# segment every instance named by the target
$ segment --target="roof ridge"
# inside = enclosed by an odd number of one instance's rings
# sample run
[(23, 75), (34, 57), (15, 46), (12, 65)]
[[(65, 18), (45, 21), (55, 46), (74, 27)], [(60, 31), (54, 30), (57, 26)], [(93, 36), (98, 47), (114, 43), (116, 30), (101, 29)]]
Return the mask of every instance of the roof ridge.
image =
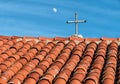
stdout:
[(59, 41), (62, 40), (60, 41), (68, 40), (72, 40), (85, 41), (105, 41), (103, 40), (112, 41), (120, 41), (120, 37), (116, 38), (111, 37), (113, 38), (109, 37), (103, 37), (99, 38), (95, 37), (95, 38), (90, 37), (92, 38), (86, 37), (87, 38), (73, 37), (52, 37), (54, 38), (50, 37), (45, 37), (39, 36), (41, 37), (27, 36), (8, 36), (0, 35), (0, 38), (3, 39), (19, 39), (17, 38), (26, 39), (33, 39), (44, 40), (42, 41), (47, 40), (55, 41)]

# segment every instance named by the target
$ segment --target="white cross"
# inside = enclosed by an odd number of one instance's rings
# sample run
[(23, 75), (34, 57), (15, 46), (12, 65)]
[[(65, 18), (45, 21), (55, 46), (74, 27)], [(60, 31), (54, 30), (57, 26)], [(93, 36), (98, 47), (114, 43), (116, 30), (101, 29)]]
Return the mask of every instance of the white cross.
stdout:
[(83, 23), (87, 21), (85, 20), (78, 20), (78, 16), (76, 12), (75, 15), (75, 20), (73, 21), (69, 21), (65, 22), (68, 24), (73, 23), (75, 23), (75, 36), (78, 36), (78, 23)]

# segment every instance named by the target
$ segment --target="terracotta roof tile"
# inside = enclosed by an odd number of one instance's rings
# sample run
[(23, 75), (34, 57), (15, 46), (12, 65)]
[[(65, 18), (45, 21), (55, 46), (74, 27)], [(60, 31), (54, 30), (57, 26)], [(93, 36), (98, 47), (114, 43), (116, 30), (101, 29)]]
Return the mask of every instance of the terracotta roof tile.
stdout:
[(51, 38), (41, 37), (30, 37), (6, 36), (0, 36), (0, 84), (120, 84), (120, 66), (119, 68), (120, 62), (120, 38), (80, 38), (70, 37), (66, 38), (60, 37)]

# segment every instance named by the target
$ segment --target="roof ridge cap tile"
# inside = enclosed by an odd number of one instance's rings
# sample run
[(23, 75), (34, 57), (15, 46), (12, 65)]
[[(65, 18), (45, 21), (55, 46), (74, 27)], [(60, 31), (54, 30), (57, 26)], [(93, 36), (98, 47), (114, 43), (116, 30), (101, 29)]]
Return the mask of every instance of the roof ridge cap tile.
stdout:
[(62, 40), (60, 41), (68, 40), (70, 38), (66, 37), (54, 37), (54, 40)]
[(116, 40), (120, 40), (120, 38), (116, 38), (104, 37), (99, 38), (102, 40), (110, 40), (111, 41)]
[(47, 40), (53, 40), (55, 38), (45, 37), (38, 37), (39, 40), (44, 40), (42, 41)]
[(47, 37), (39, 36), (41, 37), (27, 36), (10, 36), (0, 35), (0, 38), (3, 39), (17, 39), (21, 38), (26, 39), (32, 39), (45, 40), (50, 40), (55, 41), (59, 40), (57, 41), (63, 40), (61, 41), (66, 40), (72, 40), (85, 41), (85, 40), (88, 41), (99, 41), (103, 40), (101, 41), (106, 40), (111, 41), (115, 40), (120, 41), (120, 37), (116, 38), (111, 37), (113, 38), (110, 37), (106, 37), (96, 38), (98, 37), (94, 38), (90, 37), (91, 38), (87, 37), (86, 38), (76, 37), (59, 37), (61, 36), (53, 37)]
[(84, 38), (86, 42), (87, 41), (101, 41), (101, 39), (99, 38)]
[(7, 40), (12, 39), (16, 39), (20, 37), (18, 36), (8, 36), (0, 35), (0, 39), (9, 39)]

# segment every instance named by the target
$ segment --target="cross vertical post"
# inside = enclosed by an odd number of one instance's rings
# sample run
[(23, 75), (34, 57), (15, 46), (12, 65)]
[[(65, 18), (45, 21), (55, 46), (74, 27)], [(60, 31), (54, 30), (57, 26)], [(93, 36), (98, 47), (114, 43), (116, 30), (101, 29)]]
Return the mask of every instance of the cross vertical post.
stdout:
[(87, 21), (85, 20), (78, 20), (78, 16), (76, 11), (75, 16), (75, 20), (73, 21), (69, 21), (65, 22), (68, 24), (73, 23), (75, 23), (75, 36), (78, 36), (79, 32), (78, 31), (78, 23), (85, 23)]
[(75, 22), (76, 20), (75, 25), (75, 34), (78, 35), (78, 21), (77, 23), (78, 19), (77, 13), (75, 13)]

